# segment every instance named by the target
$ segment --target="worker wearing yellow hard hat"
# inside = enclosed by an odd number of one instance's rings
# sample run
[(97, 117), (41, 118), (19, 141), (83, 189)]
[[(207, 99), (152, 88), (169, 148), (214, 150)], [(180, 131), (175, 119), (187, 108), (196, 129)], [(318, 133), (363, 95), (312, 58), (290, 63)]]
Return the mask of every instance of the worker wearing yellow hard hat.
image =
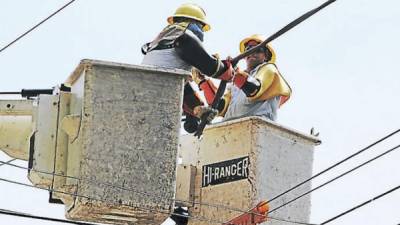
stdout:
[[(245, 58), (247, 66), (245, 71), (237, 69), (232, 80), (233, 85), (230, 86), (227, 91), (218, 107), (219, 115), (224, 117), (224, 120), (226, 120), (248, 116), (260, 116), (275, 121), (277, 118), (277, 109), (288, 100), (291, 94), (291, 88), (281, 74), (275, 64), (276, 58), (275, 50), (268, 44), (257, 49), (254, 53)], [(208, 103), (212, 102), (215, 95), (215, 89), (209, 79), (197, 74), (194, 80), (197, 80), (200, 89), (204, 91), (204, 94)], [(255, 34), (245, 38), (240, 42), (239, 47), (240, 52), (242, 53), (262, 43), (264, 39), (261, 35)]]
[[(226, 60), (221, 60), (217, 57), (210, 54), (205, 50), (202, 43), (204, 39), (204, 32), (210, 31), (210, 25), (207, 20), (205, 10), (198, 5), (191, 3), (187, 3), (179, 6), (172, 15), (167, 18), (168, 25), (150, 42), (146, 43), (142, 48), (142, 52), (144, 56), (142, 64), (169, 68), (176, 68), (191, 71), (193, 67), (199, 69), (203, 74), (217, 78), (222, 77), (230, 77), (234, 74), (231, 64)], [(195, 107), (204, 104), (196, 94), (187, 81), (184, 90), (183, 110), (186, 117), (184, 127), (187, 132), (192, 133), (196, 131), (199, 121), (198, 115), (196, 114)]]
[[(244, 53), (246, 49), (246, 45), (251, 41), (253, 41), (257, 43), (260, 43), (264, 41), (265, 39), (262, 35), (256, 34), (255, 34), (245, 38), (240, 42), (239, 47), (240, 53)], [(275, 53), (273, 49), (270, 44), (266, 44), (265, 48), (266, 54), (270, 54), (270, 57), (268, 62), (273, 63), (275, 63), (276, 57)], [(269, 57), (268, 55), (267, 57)]]
[(167, 18), (168, 23), (171, 24), (175, 23), (177, 18), (189, 18), (194, 20), (197, 21), (202, 24), (202, 30), (205, 32), (210, 30), (210, 26), (206, 20), (206, 14), (204, 10), (199, 6), (195, 4), (194, 4), (186, 3), (188, 4), (183, 4), (179, 7), (178, 7), (173, 15)]

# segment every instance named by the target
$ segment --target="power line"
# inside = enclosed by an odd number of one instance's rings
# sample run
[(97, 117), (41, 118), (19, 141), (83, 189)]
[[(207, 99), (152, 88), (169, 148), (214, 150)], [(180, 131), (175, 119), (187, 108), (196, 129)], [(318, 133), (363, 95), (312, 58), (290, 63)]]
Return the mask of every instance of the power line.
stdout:
[(4, 165), (7, 165), (12, 162), (16, 160), (17, 159), (12, 159), (10, 160), (9, 160), (4, 163), (1, 161), (0, 162), (0, 167)]
[[(324, 173), (337, 166), (361, 153), (392, 136), (400, 131), (399, 129), (382, 138), (366, 147), (342, 160), (337, 163), (306, 180), (277, 196), (268, 201), (269, 202), (285, 194)], [(318, 189), (351, 172), (392, 151), (398, 148), (400, 146), (396, 146), (388, 151), (349, 171), (309, 191), (289, 201), (284, 204), (269, 211), (271, 213), (280, 208), (285, 206), (310, 193)], [(159, 198), (163, 201), (165, 198), (160, 197), (147, 193), (141, 193), (135, 190), (106, 183), (87, 179), (83, 179), (75, 177), (60, 174), (52, 173), (30, 169), (37, 172), (42, 173), (74, 179), (85, 181), (87, 181), (122, 189), (124, 190), (133, 191), (137, 193), (146, 195), (155, 198)], [(248, 211), (222, 205), (213, 204), (180, 200), (176, 199), (166, 199), (171, 200), (178, 202), (186, 202), (186, 203), (202, 205), (219, 208), (223, 208), (228, 210), (240, 212), (244, 213), (248, 213)], [(0, 163), (8, 164), (8, 165), (23, 169), (29, 169), (25, 167), (15, 165), (10, 163), (6, 163), (0, 160)], [(290, 221), (292, 223), (302, 224), (302, 222)], [(284, 219), (280, 219), (278, 220), (284, 221)], [(252, 213), (256, 215), (258, 213)]]
[[(224, 209), (236, 212), (244, 213), (248, 213), (260, 216), (264, 216), (265, 215), (254, 212), (249, 212), (248, 210), (244, 210), (231, 207), (225, 205), (205, 203), (192, 201), (187, 201), (175, 199), (166, 198), (158, 196), (156, 196), (152, 194), (144, 192), (140, 192), (136, 190), (129, 188), (114, 185), (109, 183), (101, 182), (89, 179), (84, 179), (66, 175), (48, 172), (31, 169), (21, 166), (13, 164), (9, 162), (5, 162), (1, 160), (0, 159), (0, 163), (21, 169), (28, 170), (40, 173), (45, 174), (63, 177), (66, 178), (75, 179), (81, 181), (85, 181), (101, 185), (105, 185), (114, 188), (123, 189), (121, 190), (131, 191), (139, 194), (146, 195), (158, 200), (169, 200), (177, 202), (181, 202), (185, 203), (194, 204), (205, 206), (212, 207), (219, 209)], [(266, 218), (270, 218), (274, 220), (296, 224), (306, 224), (308, 223), (288, 220), (272, 217), (268, 217)], [(314, 225), (312, 224), (307, 224), (309, 225)]]
[(31, 28), (27, 31), (19, 36), (14, 40), (12, 41), (1, 49), (0, 48), (0, 53), (15, 43), (26, 35), (28, 34), (45, 22), (52, 17), (74, 2), (76, 0), (71, 0), (71, 1), (64, 5), (53, 13)]
[(17, 95), (21, 94), (21, 92), (0, 92), (0, 95)]
[(12, 216), (23, 217), (33, 219), (45, 220), (46, 221), (59, 222), (72, 224), (83, 225), (94, 225), (96, 224), (76, 221), (67, 220), (63, 219), (53, 218), (49, 217), (37, 216), (29, 214), (18, 212), (2, 209), (0, 209), (0, 214), (2, 214)]
[[(346, 172), (331, 180), (307, 192), (276, 208), (272, 209), (269, 213), (271, 213), (280, 208), (324, 186), (355, 170), (396, 149), (400, 146), (399, 145), (364, 163), (356, 167), (351, 170)], [(130, 189), (109, 184), (91, 180), (85, 179), (81, 179), (76, 177), (59, 174), (40, 171), (35, 170), (13, 164), (10, 163), (16, 159), (13, 159), (6, 162), (0, 160), (0, 165), (8, 165), (23, 169), (29, 170), (56, 176), (60, 176), (73, 179), (89, 181), (90, 182), (96, 182), (100, 184), (111, 186), (117, 188), (121, 188), (125, 190), (134, 191), (138, 191)], [(297, 186), (299, 186), (308, 181), (316, 177), (349, 159), (357, 155), (371, 147), (388, 138), (396, 133), (400, 131), (399, 129), (383, 138), (364, 148), (358, 152), (337, 163), (336, 164), (321, 172), (304, 182)], [(183, 202), (187, 202), (195, 204), (204, 205), (220, 208), (228, 209), (234, 211), (249, 213), (248, 211), (233, 208), (222, 205), (205, 204), (200, 202), (180, 201)], [(290, 223), (297, 224), (316, 225), (314, 224), (287, 220), (279, 218), (267, 217), (271, 219)], [(31, 187), (38, 188), (34, 186), (20, 183), (10, 182), (13, 183), (23, 185)], [(39, 188), (46, 190), (56, 192), (60, 192), (60, 191), (49, 189)], [(154, 197), (155, 196), (148, 193), (139, 193), (144, 194)], [(65, 192), (63, 194), (73, 195), (75, 194)], [(286, 191), (279, 196), (281, 196), (289, 191)], [(181, 201), (176, 199), (168, 199), (170, 200)], [(257, 213), (252, 213), (256, 215), (262, 215)], [(86, 198), (92, 199), (97, 200), (96, 199), (87, 197)], [(82, 196), (74, 195), (80, 197), (84, 197), (86, 196)], [(8, 181), (0, 178), (0, 180)], [(293, 190), (296, 186), (290, 189)], [(220, 224), (220, 221), (215, 222)], [(161, 198), (163, 200), (167, 198)], [(98, 200), (96, 201), (104, 201), (102, 200)], [(192, 218), (189, 215), (188, 218)]]
[[(71, 176), (60, 174), (53, 173), (31, 169), (13, 164), (9, 162), (13, 160), (6, 162), (0, 160), (1, 165), (5, 164), (19, 168), (56, 176), (61, 176), (67, 178), (90, 182), (108, 186), (134, 192), (163, 200), (165, 200), (166, 198), (155, 196), (151, 194), (143, 192), (139, 192), (136, 190), (115, 185), (88, 179), (83, 179)], [(295, 186), (273, 198), (269, 202), (281, 196), (311, 180), (348, 160), (365, 151), (375, 145), (383, 141), (392, 136), (400, 131), (399, 129), (386, 136), (366, 147), (346, 158), (308, 179)], [(205, 203), (192, 201), (187, 201), (175, 199), (167, 199), (168, 200), (172, 200), (178, 202), (184, 202), (192, 204), (195, 204), (212, 207), (221, 208), (237, 212), (248, 213), (248, 211), (236, 208), (230, 207), (225, 205)], [(326, 185), (331, 182), (346, 174), (342, 174), (342, 175), (306, 193), (305, 193), (298, 197), (270, 211), (269, 213), (273, 212), (279, 208), (284, 206)], [(305, 224), (307, 223), (292, 221), (285, 221), (284, 219), (270, 218), (282, 221), (300, 224)], [(256, 215), (258, 213), (252, 213)]]
[(153, 194), (138, 191), (134, 189), (125, 187), (119, 186), (105, 182), (102, 182), (86, 178), (86, 179), (76, 177), (72, 176), (54, 173), (50, 172), (42, 171), (34, 169), (30, 169), (26, 167), (17, 165), (7, 162), (0, 160), (0, 163), (17, 168), (35, 172), (43, 174), (58, 176), (66, 178), (73, 179), (80, 181), (84, 181), (100, 185), (104, 185), (110, 187), (132, 192), (143, 195), (149, 196), (153, 198), (153, 199), (164, 200), (176, 201), (177, 202), (202, 205), (218, 208), (230, 209), (229, 210), (243, 213), (247, 213), (249, 211), (245, 210), (238, 209), (231, 207), (227, 207), (223, 205), (204, 204), (204, 203), (188, 201), (175, 199), (173, 198), (166, 198), (161, 196), (157, 196)]
[(151, 197), (158, 198), (162, 200), (173, 200), (175, 199), (170, 199), (144, 192), (141, 192), (137, 190), (120, 186), (105, 182), (102, 182), (86, 178), (86, 179), (76, 177), (68, 175), (60, 174), (53, 172), (48, 172), (34, 169), (22, 166), (21, 166), (0, 160), (0, 163), (4, 163), (2, 164), (25, 170), (49, 175), (57, 176), (70, 179), (74, 179), (78, 181), (84, 181), (101, 185), (104, 185), (109, 187), (116, 188), (128, 191), (131, 191), (142, 195), (146, 195)]
[(287, 220), (279, 218), (280, 219), (276, 218), (267, 216), (269, 217), (266, 217), (272, 220), (277, 220), (277, 221), (290, 223), (304, 225), (321, 225), (319, 224), (309, 223), (301, 222), (297, 222), (289, 220)]
[(316, 188), (312, 189), (289, 201), (269, 211), (269, 213), (272, 213), (277, 210), (297, 200), (326, 185), (348, 174), (364, 166), (381, 157), (399, 148), (400, 146), (400, 145), (398, 145), (394, 147), (375, 157), (353, 168), (326, 182), (321, 185), (317, 186)]
[[(80, 197), (84, 198), (98, 201), (103, 202), (107, 202), (104, 200), (95, 198), (68, 192), (56, 190), (52, 188), (37, 187), (37, 186), (27, 184), (2, 178), (0, 178), (0, 181), (2, 181), (14, 184), (43, 190), (69, 195), (76, 197)], [(214, 223), (220, 224), (223, 223), (229, 225), (229, 223), (224, 222), (216, 220), (211, 220), (203, 217), (199, 217), (189, 216), (173, 213), (167, 213), (160, 211), (143, 207), (134, 206), (137, 208), (152, 211), (159, 212), (164, 214), (173, 215), (177, 215), (188, 218), (196, 220), (204, 221)], [(289, 220), (275, 217), (271, 217), (267, 216), (267, 218), (271, 218), (270, 219), (288, 223), (304, 225), (318, 225), (316, 224), (308, 223)], [(265, 216), (265, 215), (253, 212), (245, 211), (240, 210), (242, 211), (236, 211), (238, 212), (242, 212), (261, 216)], [(118, 203), (118, 204), (127, 206), (131, 206), (132, 205), (122, 204)], [(21, 166), (14, 165), (14, 166), (19, 167)], [(162, 199), (163, 200), (166, 198)], [(234, 211), (236, 210), (231, 210)]]
[[(166, 199), (162, 197), (152, 195), (148, 193), (142, 192), (142, 193), (135, 190), (123, 187), (117, 186), (112, 184), (91, 180), (87, 179), (83, 179), (71, 176), (60, 174), (52, 173), (31, 169), (6, 162), (0, 161), (0, 163), (6, 164), (12, 166), (23, 169), (34, 171), (41, 173), (68, 178), (91, 182), (109, 186), (116, 188), (119, 188), (124, 190), (133, 191), (137, 193), (147, 195), (153, 197), (159, 198), (162, 200)], [(333, 168), (368, 149), (377, 144), (392, 136), (400, 131), (400, 129), (384, 137), (370, 145), (353, 154), (321, 172), (317, 174), (296, 186), (286, 191), (274, 198), (269, 201), (271, 201), (296, 188)], [(244, 213), (248, 213), (248, 211), (235, 208), (224, 205), (220, 205), (191, 201), (187, 201), (175, 199), (167, 199), (168, 200), (172, 200), (178, 202), (184, 202), (212, 207), (221, 208), (225, 209)], [(279, 207), (274, 209), (269, 212), (270, 213), (312, 192), (318, 189), (339, 178), (339, 176), (333, 180), (322, 185), (290, 201)], [(306, 223), (294, 221), (285, 221), (284, 219), (274, 218), (270, 218), (272, 219), (279, 220), (285, 222), (295, 223), (300, 224), (306, 224)], [(340, 177), (345, 175), (343, 173)], [(256, 215), (258, 213), (252, 213)]]
[[(35, 170), (13, 164), (10, 163), (16, 159), (13, 159), (6, 162), (0, 160), (0, 166), (5, 164), (8, 165), (23, 169), (56, 176), (61, 176), (67, 178), (75, 179), (79, 180), (92, 182), (113, 187), (115, 188), (119, 188), (124, 190), (133, 191), (137, 193), (144, 194), (153, 197), (157, 197), (163, 200), (167, 198), (158, 197), (148, 193), (142, 193), (135, 190), (106, 183), (87, 179), (83, 179), (71, 176)], [(381, 139), (366, 147), (330, 167), (324, 170), (319, 173), (286, 191), (274, 198), (269, 201), (271, 201), (296, 188), (333, 168), (355, 156), (361, 153), (375, 145), (392, 136), (400, 131), (400, 130), (395, 131)], [(280, 208), (314, 191), (355, 170), (362, 166), (367, 164), (372, 161), (394, 150), (400, 146), (396, 146), (388, 151), (349, 171), (311, 190), (272, 210), (268, 213), (271, 213)], [(211, 204), (192, 201), (185, 201), (174, 199), (166, 199), (171, 200), (178, 202), (185, 202), (189, 203), (227, 209), (233, 211), (248, 213), (248, 211), (222, 205)], [(311, 223), (306, 223), (294, 221), (271, 217), (268, 218), (285, 222), (297, 224), (309, 224)], [(252, 213), (254, 214), (264, 216), (260, 214)], [(55, 192), (59, 192), (60, 191), (52, 190)], [(70, 193), (63, 193), (66, 194), (72, 194)], [(47, 189), (45, 190), (52, 191)]]
[(336, 216), (321, 223), (320, 225), (324, 225), (329, 223), (353, 211), (370, 203), (392, 192), (400, 188), (400, 185), (387, 191), (373, 198), (358, 205)]
[(26, 215), (31, 215), (31, 214), (19, 212), (14, 211), (10, 210), (2, 209), (0, 208), (1, 211), (6, 212), (18, 213)]
[[(96, 201), (109, 203), (109, 202), (102, 199), (98, 199), (96, 198), (78, 194), (76, 193), (71, 193), (50, 188), (48, 188), (40, 187), (24, 183), (3, 178), (0, 178), (0, 181), (2, 181), (13, 184), (32, 188), (49, 191), (53, 192), (72, 196), (77, 197), (85, 198), (89, 200), (94, 200)], [(209, 219), (202, 217), (198, 217), (173, 213), (169, 213), (154, 209), (152, 209), (140, 206), (134, 206), (135, 208), (149, 211), (156, 212), (169, 215), (175, 215), (183, 217), (192, 219), (211, 223), (222, 224), (223, 222), (224, 221), (212, 220), (214, 219)], [(130, 207), (132, 207), (132, 205), (120, 203), (118, 201), (118, 205)]]
[(395, 131), (378, 140), (364, 148), (353, 154), (336, 163), (329, 167), (325, 169), (311, 177), (298, 184), (283, 192), (279, 194), (267, 201), (269, 204), (272, 200), (273, 201), (291, 191), (318, 177), (323, 174), (336, 167), (350, 159), (358, 155), (372, 147), (385, 140), (394, 135), (400, 131), (400, 129), (399, 129)]

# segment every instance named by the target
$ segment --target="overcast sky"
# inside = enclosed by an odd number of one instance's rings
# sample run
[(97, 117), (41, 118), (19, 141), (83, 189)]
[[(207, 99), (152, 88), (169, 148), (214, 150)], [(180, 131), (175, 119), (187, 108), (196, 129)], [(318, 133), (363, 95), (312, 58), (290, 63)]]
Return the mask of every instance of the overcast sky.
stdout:
[[(396, 0), (373, 1), (369, 0), (340, 0), (273, 42), (277, 55), (277, 65), (293, 89), (293, 96), (279, 111), (278, 122), (307, 134), (312, 126), (319, 132), (323, 143), (315, 149), (314, 174), (400, 127), (400, 111), (399, 100), (400, 94), (399, 63), (400, 43), (400, 2)], [(151, 40), (166, 24), (166, 19), (183, 1), (140, 1), (118, 0), (110, 1), (78, 0), (72, 5), (9, 48), (0, 53), (0, 91), (18, 91), (23, 88), (49, 88), (63, 82), (78, 64), (81, 59), (87, 58), (134, 64), (140, 64), (142, 57), (140, 50), (141, 45)], [(303, 13), (321, 4), (321, 0), (260, 0), (256, 1), (200, 0), (196, 2), (206, 10), (212, 29), (205, 34), (205, 46), (211, 53), (218, 52), (222, 57), (235, 56), (239, 53), (238, 44), (242, 38), (255, 33), (270, 35)], [(319, 223), (400, 184), (399, 164), (400, 151), (396, 151), (320, 190), (313, 192), (311, 222)], [(67, 2), (50, 0), (33, 1), (25, 0), (0, 0), (0, 48), (8, 43)], [(63, 218), (63, 206), (49, 204), (47, 192), (0, 182), (0, 208), (25, 212), (37, 215)], [(362, 208), (332, 223), (339, 225), (357, 224), (370, 225), (395, 225), (400, 223), (400, 190)], [(388, 141), (313, 182), (314, 186), (400, 143), (400, 134)], [(26, 182), (26, 171), (0, 166), (0, 177)], [(0, 224), (56, 224), (53, 223), (0, 215)], [(5, 155), (0, 153), (0, 160), (10, 159)]]

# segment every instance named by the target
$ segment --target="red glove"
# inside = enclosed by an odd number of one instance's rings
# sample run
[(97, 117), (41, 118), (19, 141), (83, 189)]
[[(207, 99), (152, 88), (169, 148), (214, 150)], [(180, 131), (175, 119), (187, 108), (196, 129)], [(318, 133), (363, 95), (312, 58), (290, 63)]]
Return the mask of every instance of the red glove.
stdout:
[(211, 80), (207, 79), (205, 79), (199, 84), (199, 88), (204, 91), (204, 95), (208, 104), (211, 105), (215, 97), (215, 96), (217, 89)]
[(233, 80), (234, 85), (241, 89), (247, 80), (248, 76), (249, 76), (248, 73), (245, 72), (238, 69), (235, 72)]
[(219, 76), (218, 75), (218, 79), (220, 79), (226, 81), (231, 81), (233, 77), (233, 73), (234, 71), (232, 67), (231, 61), (231, 57), (229, 57), (225, 60), (222, 60), (222, 62), (224, 66), (225, 71)]

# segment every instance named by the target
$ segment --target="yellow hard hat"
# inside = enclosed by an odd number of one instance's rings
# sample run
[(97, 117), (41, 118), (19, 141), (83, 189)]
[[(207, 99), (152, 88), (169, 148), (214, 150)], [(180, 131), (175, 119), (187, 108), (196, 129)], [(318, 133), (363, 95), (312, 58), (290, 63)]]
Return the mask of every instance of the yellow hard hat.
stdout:
[[(240, 52), (241, 53), (245, 52), (245, 45), (250, 41), (254, 41), (260, 43), (264, 41), (265, 40), (263, 36), (258, 34), (254, 34), (246, 38), (241, 41), (239, 46)], [(271, 59), (267, 62), (274, 63), (275, 63), (276, 59), (276, 55), (275, 52), (270, 44), (266, 44), (266, 46), (271, 53)]]
[(204, 24), (203, 31), (207, 31), (210, 30), (210, 25), (207, 23), (206, 18), (206, 14), (204, 10), (199, 6), (195, 4), (191, 3), (186, 3), (178, 7), (173, 15), (167, 18), (167, 20), (169, 24), (173, 24), (174, 22), (174, 17), (181, 17), (193, 19), (200, 22)]

